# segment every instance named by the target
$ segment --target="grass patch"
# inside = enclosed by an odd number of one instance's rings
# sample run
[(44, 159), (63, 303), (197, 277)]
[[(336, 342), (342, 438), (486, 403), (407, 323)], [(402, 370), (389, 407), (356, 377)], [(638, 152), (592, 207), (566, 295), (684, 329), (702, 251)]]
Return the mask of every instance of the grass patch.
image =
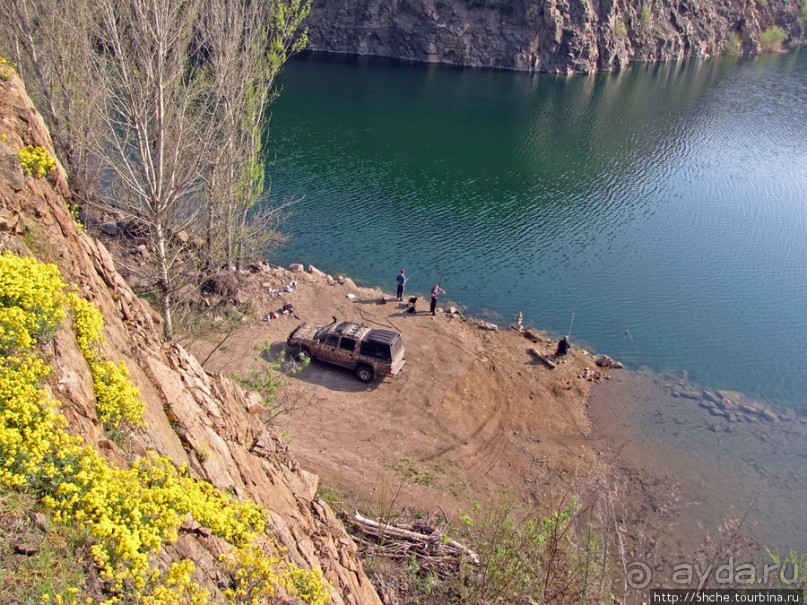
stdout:
[(724, 42), (724, 53), (731, 55), (738, 55), (742, 54), (742, 39), (739, 33), (733, 32)]
[(419, 468), (414, 462), (407, 458), (402, 458), (397, 461), (393, 468), (395, 474), (413, 484), (430, 486), (435, 484), (436, 478), (433, 472)]
[[(93, 570), (76, 562), (89, 561), (89, 549), (92, 542), (88, 533), (78, 527), (53, 524), (31, 496), (0, 487), (0, 593), (5, 603), (18, 603), (22, 605), (40, 605), (44, 595), (63, 594), (71, 588), (76, 589), (76, 593), (97, 598), (100, 594), (100, 586)], [(39, 527), (33, 519), (46, 520), (44, 527)], [(20, 554), (19, 549), (32, 554)]]

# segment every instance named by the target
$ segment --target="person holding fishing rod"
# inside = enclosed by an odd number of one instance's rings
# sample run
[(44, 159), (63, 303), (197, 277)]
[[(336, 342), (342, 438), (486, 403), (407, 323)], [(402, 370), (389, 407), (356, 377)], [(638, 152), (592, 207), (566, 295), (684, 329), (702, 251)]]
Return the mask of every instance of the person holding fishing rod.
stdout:
[(403, 301), (404, 290), (408, 278), (407, 277), (404, 269), (401, 269), (399, 274), (396, 276), (397, 286), (397, 298), (399, 301)]
[(436, 315), (436, 308), (438, 296), (447, 292), (440, 287), (442, 279), (442, 274), (440, 279), (434, 286), (431, 291), (431, 300), (430, 309), (432, 316)]
[(569, 351), (571, 347), (568, 334), (571, 334), (571, 331), (574, 319), (574, 312), (572, 318), (568, 332), (558, 343), (555, 354), (558, 358), (566, 355)]

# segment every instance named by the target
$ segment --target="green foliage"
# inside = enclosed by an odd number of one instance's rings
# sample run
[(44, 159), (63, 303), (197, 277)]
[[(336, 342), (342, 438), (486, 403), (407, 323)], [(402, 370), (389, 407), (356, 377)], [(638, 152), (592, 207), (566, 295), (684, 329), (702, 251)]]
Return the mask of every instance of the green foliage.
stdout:
[(649, 23), (652, 15), (651, 11), (649, 7), (646, 6), (642, 8), (640, 16), (640, 21), (643, 26), (647, 26)]
[(49, 173), (55, 170), (56, 164), (55, 160), (43, 146), (26, 146), (18, 151), (18, 157), (24, 173), (35, 178), (43, 178)]
[(802, 0), (801, 9), (801, 15), (803, 19), (807, 19), (807, 0)]
[(778, 573), (776, 579), (771, 579), (773, 583), (785, 586), (785, 588), (803, 590), (807, 589), (807, 553), (799, 553), (794, 550), (790, 550), (786, 555), (782, 555), (778, 549), (774, 550), (766, 547), (765, 551), (774, 563)]
[(478, 568), (469, 565), (463, 568), (466, 602), (495, 602), (518, 603), (530, 599), (537, 602), (602, 603), (606, 596), (600, 588), (588, 584), (584, 579), (604, 573), (607, 563), (602, 549), (603, 537), (592, 531), (585, 517), (584, 508), (576, 496), (568, 498), (556, 511), (542, 514), (536, 511), (519, 518), (517, 514), (516, 498), (506, 494), (494, 508), (485, 511), (476, 503), (471, 513), (462, 514), (460, 518), (466, 528), (467, 539), (480, 558), (482, 565)]
[(742, 54), (742, 39), (739, 33), (735, 32), (728, 36), (728, 37), (724, 42), (724, 53), (731, 55), (738, 55)]
[(628, 32), (626, 24), (622, 21), (618, 21), (614, 24), (613, 31), (614, 35), (618, 38), (623, 38), (627, 36)]
[(763, 51), (773, 51), (773, 52), (781, 50), (783, 42), (787, 38), (785, 33), (779, 26), (771, 26), (762, 32), (760, 36), (760, 43)]
[(767, 0), (756, 0), (757, 4), (760, 8), (765, 8), (767, 4)]
[[(262, 359), (269, 364), (261, 369), (252, 369), (246, 377), (235, 374), (231, 376), (238, 384), (259, 394), (267, 407), (273, 408), (277, 391), (287, 383), (282, 373), (284, 371), (289, 374), (296, 374), (309, 365), (310, 359), (306, 356), (301, 356), (300, 361), (288, 360), (284, 351), (275, 358), (271, 357), (270, 348), (271, 344), (267, 340), (260, 349), (258, 359)], [(277, 416), (282, 410), (274, 407)]]
[[(32, 496), (0, 487), (0, 570), (0, 594), (4, 603), (18, 603), (22, 605), (38, 605), (49, 595), (72, 592), (97, 593), (93, 588), (96, 583), (91, 569), (77, 563), (85, 558), (93, 538), (83, 528), (57, 525), (52, 524)], [(12, 545), (19, 542), (21, 536), (25, 536), (26, 542), (36, 546), (36, 552), (27, 556), (14, 555)], [(40, 527), (34, 522), (37, 518), (46, 520), (45, 527)]]

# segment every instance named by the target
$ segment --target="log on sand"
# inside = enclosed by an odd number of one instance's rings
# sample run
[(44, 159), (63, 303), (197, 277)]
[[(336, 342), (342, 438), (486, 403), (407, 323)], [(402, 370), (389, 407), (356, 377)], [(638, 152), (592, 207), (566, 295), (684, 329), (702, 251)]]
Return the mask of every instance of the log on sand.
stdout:
[(556, 364), (550, 360), (533, 347), (529, 347), (527, 350), (529, 354), (530, 354), (536, 358), (549, 368), (554, 369), (556, 368)]

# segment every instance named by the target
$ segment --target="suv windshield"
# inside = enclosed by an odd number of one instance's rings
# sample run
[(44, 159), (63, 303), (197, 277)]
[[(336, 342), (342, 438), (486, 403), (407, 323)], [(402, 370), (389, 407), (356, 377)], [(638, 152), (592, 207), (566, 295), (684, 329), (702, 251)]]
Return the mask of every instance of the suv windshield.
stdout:
[(331, 330), (332, 326), (333, 325), (326, 325), (318, 330), (315, 335), (314, 338), (317, 340), (322, 340), (323, 337)]

